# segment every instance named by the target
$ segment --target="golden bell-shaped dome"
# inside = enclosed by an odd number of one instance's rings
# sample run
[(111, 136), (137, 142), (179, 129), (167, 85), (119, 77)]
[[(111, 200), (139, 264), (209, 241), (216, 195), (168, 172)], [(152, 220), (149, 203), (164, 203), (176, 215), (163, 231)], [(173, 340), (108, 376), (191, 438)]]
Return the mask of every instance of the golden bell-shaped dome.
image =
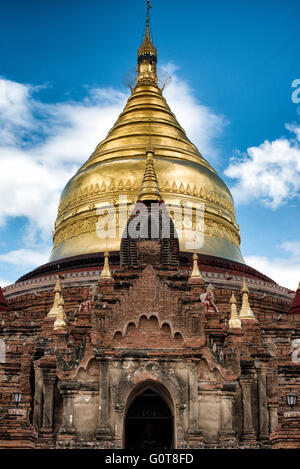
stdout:
[[(157, 84), (156, 66), (157, 52), (151, 41), (149, 30), (149, 15), (147, 15), (147, 24), (145, 38), (138, 52), (138, 60), (136, 85), (123, 111), (105, 139), (98, 145), (93, 153), (66, 186), (61, 197), (54, 232), (54, 245), (50, 261), (90, 253), (120, 250), (120, 241), (130, 212), (130, 208), (137, 200), (145, 171), (146, 152), (151, 148), (155, 156), (155, 168), (161, 195), (173, 219), (178, 232), (181, 251), (196, 252), (244, 262), (239, 249), (240, 241), (239, 228), (236, 222), (232, 196), (226, 185), (187, 137), (185, 132), (170, 109)], [(194, 213), (198, 206), (203, 217), (198, 218)]]

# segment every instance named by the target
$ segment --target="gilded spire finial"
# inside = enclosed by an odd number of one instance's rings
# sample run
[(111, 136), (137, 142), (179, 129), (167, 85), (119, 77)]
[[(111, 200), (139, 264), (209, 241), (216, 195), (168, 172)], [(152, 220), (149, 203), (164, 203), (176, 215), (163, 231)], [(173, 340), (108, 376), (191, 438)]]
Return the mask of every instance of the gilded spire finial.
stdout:
[(154, 161), (153, 159), (154, 153), (153, 149), (146, 149), (146, 166), (138, 200), (143, 201), (149, 200), (160, 201), (162, 200), (159, 185), (156, 174), (154, 166)]
[(147, 10), (146, 29), (142, 45), (140, 47), (138, 50), (138, 60), (142, 55), (149, 56), (153, 56), (153, 58), (157, 59), (157, 51), (151, 40), (150, 27), (150, 9), (152, 8), (150, 4), (150, 1), (147, 0)]
[(240, 319), (255, 319), (255, 316), (249, 304), (248, 296), (249, 292), (248, 286), (247, 286), (245, 278), (244, 277), (241, 292), (243, 296), (242, 297), (242, 306), (239, 315)]
[(157, 60), (157, 50), (153, 44), (150, 33), (150, 9), (152, 8), (149, 1), (147, 0), (147, 12), (146, 29), (143, 41), (141, 45), (138, 50), (138, 62), (137, 73), (138, 71), (137, 80), (137, 84), (157, 84), (156, 66)]
[(147, 24), (149, 27), (150, 17), (150, 9), (152, 9), (152, 6), (150, 4), (150, 0), (146, 0), (147, 2)]
[(232, 295), (230, 300), (231, 310), (231, 314), (229, 322), (229, 328), (232, 329), (241, 329), (241, 321), (237, 312), (236, 299), (234, 294), (232, 291)]
[(193, 270), (190, 278), (197, 278), (201, 279), (202, 278), (201, 274), (199, 270), (198, 263), (198, 256), (195, 252), (193, 255)]
[(60, 283), (59, 276), (57, 276), (57, 279), (56, 284), (54, 289), (54, 293), (55, 293), (53, 305), (49, 312), (47, 316), (50, 317), (57, 318), (58, 313), (59, 309), (59, 304), (62, 299), (62, 289)]
[(107, 251), (105, 251), (104, 256), (104, 264), (100, 277), (100, 279), (111, 279), (112, 277), (109, 265), (109, 252)]
[(146, 29), (146, 34), (148, 33), (150, 39), (150, 10), (152, 7), (150, 4), (150, 0), (147, 0), (147, 12)]
[(245, 278), (243, 278), (243, 284), (242, 286), (241, 293), (247, 293), (248, 295), (249, 291), (248, 286), (247, 286)]

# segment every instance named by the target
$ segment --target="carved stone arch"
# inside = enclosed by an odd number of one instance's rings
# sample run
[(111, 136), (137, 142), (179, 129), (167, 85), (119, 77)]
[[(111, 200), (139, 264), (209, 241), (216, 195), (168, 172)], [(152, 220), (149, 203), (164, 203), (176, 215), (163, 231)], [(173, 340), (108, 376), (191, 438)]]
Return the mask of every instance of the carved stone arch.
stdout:
[(179, 342), (182, 342), (183, 345), (185, 342), (183, 335), (178, 331), (177, 330), (174, 334), (174, 339)]
[(202, 351), (202, 356), (198, 366), (200, 365), (202, 360), (204, 360), (207, 365), (208, 369), (212, 372), (217, 371), (220, 376), (221, 380), (222, 381), (226, 380), (226, 372), (227, 370), (223, 368), (220, 364), (216, 362), (211, 352), (208, 348), (204, 347)]
[(150, 320), (153, 318), (154, 319), (157, 321), (159, 326), (160, 326), (160, 321), (158, 315), (155, 313), (141, 313), (139, 317), (137, 323), (139, 327), (141, 320), (145, 319), (149, 321)]
[(159, 327), (159, 321), (157, 316), (152, 314), (150, 315), (143, 314), (139, 317), (138, 326), (138, 327), (142, 327), (144, 322), (144, 325), (147, 324), (153, 320), (154, 320), (155, 324), (157, 324), (158, 329)]
[(163, 330), (169, 331), (170, 334), (173, 338), (173, 333), (172, 328), (169, 322), (168, 321), (164, 321), (160, 324), (160, 328)]
[(122, 330), (120, 329), (115, 332), (112, 339), (113, 346), (127, 348), (131, 348), (134, 343), (136, 348), (143, 348), (145, 343), (147, 343), (149, 348), (161, 348), (159, 347), (168, 348), (181, 348), (185, 346), (185, 339), (180, 330), (174, 330), (171, 323), (166, 320), (162, 321), (156, 313), (144, 313), (139, 316), (139, 319), (127, 321)]
[(115, 388), (115, 392), (113, 397), (115, 406), (119, 404), (125, 405), (130, 394), (136, 386), (141, 384), (147, 381), (151, 381), (155, 383), (159, 383), (167, 389), (173, 398), (174, 405), (177, 407), (181, 407), (186, 404), (188, 397), (187, 383), (186, 383), (175, 373), (170, 372), (166, 367), (163, 371), (159, 365), (150, 362), (143, 366), (137, 369), (128, 375), (126, 372), (122, 374), (116, 387)]
[(198, 369), (198, 376), (200, 380), (207, 380), (208, 377), (210, 381), (219, 382), (224, 382), (224, 377), (221, 372), (220, 368), (221, 367), (211, 360), (207, 359), (209, 358), (205, 356), (204, 355), (200, 361), (199, 361), (197, 369)]
[[(165, 320), (160, 320), (159, 315), (157, 315), (153, 313), (152, 313), (147, 316), (148, 320), (150, 320), (153, 318), (155, 318), (158, 322), (159, 328), (162, 329), (166, 326), (168, 327), (170, 331), (170, 334), (174, 339), (177, 334), (181, 336), (183, 342), (185, 343), (185, 339), (181, 331), (174, 331), (174, 329), (172, 324), (169, 320), (163, 319)], [(144, 313), (143, 316), (146, 316)], [(140, 318), (141, 319), (142, 315)]]
[(159, 393), (164, 399), (168, 405), (171, 411), (174, 415), (176, 407), (174, 398), (170, 392), (165, 385), (158, 381), (155, 381), (151, 379), (147, 379), (134, 386), (130, 392), (127, 398), (125, 408), (125, 415), (128, 410), (129, 406), (132, 404), (133, 400), (149, 388), (150, 389)]
[(163, 326), (168, 326), (170, 329), (171, 335), (175, 340), (176, 338), (177, 334), (178, 335), (180, 336), (183, 343), (186, 343), (185, 338), (181, 331), (177, 330), (174, 330), (173, 326), (170, 321), (166, 320), (164, 320), (160, 322), (160, 328), (162, 329), (165, 327)]
[(153, 313), (151, 314), (150, 314), (148, 319), (151, 320), (152, 318), (156, 320), (158, 323), (158, 324), (160, 323), (158, 315), (157, 315)]
[[(176, 447), (176, 427), (175, 423), (176, 415), (176, 406), (174, 397), (167, 387), (159, 381), (151, 379), (146, 379), (135, 385), (131, 390), (127, 398), (124, 411), (124, 418), (122, 438), (122, 444), (123, 448), (127, 448), (126, 443), (126, 434), (129, 430), (129, 423), (130, 421), (127, 417), (132, 409), (137, 403), (141, 399), (145, 401), (147, 395), (153, 398), (159, 399), (163, 403), (170, 413), (170, 415), (166, 417), (165, 421), (156, 422), (160, 426), (167, 424), (166, 429), (169, 433), (171, 448)], [(143, 419), (140, 418), (138, 422), (140, 426), (140, 431), (143, 431)], [(149, 423), (149, 416), (144, 418), (144, 420)], [(149, 402), (150, 408), (152, 403)]]
[(116, 331), (113, 336), (112, 344), (113, 346), (122, 339), (123, 335), (121, 331)]
[(127, 325), (125, 330), (125, 327), (124, 330), (123, 337), (124, 337), (132, 330), (134, 330), (138, 328), (138, 327), (134, 321), (130, 321)]
[(99, 365), (95, 357), (90, 357), (90, 358), (84, 365), (79, 367), (77, 372), (76, 375), (76, 379), (81, 382), (98, 382), (99, 380)]
[(136, 329), (138, 327), (137, 325), (138, 323), (131, 319), (132, 320), (127, 321), (124, 325), (123, 329), (121, 331), (117, 331), (115, 334), (118, 332), (121, 332), (122, 336), (122, 337), (126, 337), (125, 336), (128, 330), (129, 326), (134, 325)]

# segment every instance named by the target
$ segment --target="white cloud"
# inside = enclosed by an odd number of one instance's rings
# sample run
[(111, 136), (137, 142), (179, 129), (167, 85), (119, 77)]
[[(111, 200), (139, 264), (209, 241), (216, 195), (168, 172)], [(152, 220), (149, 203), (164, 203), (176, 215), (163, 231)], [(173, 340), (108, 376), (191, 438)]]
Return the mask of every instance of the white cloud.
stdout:
[(4, 79), (0, 79), (0, 139), (1, 145), (12, 145), (20, 142), (20, 137), (24, 137), (25, 131), (32, 128), (31, 97), (34, 88), (29, 85), (26, 85), (14, 82)]
[(33, 243), (31, 248), (23, 248), (9, 251), (4, 254), (0, 254), (0, 258), (1, 272), (4, 277), (0, 278), (0, 286), (3, 287), (14, 283), (16, 279), (26, 272), (40, 265), (47, 263), (49, 257), (50, 247), (47, 243), (36, 245)]
[[(280, 247), (291, 254), (294, 257), (300, 259), (300, 241), (296, 241), (290, 242), (292, 241), (286, 241), (281, 244)], [(300, 277), (299, 280), (300, 282)], [(299, 267), (300, 269), (300, 266)]]
[(288, 124), (285, 126), (290, 132), (294, 133), (296, 137), (282, 138), (270, 142), (266, 141), (257, 147), (248, 148), (247, 154), (239, 155), (231, 160), (229, 167), (225, 170), (225, 174), (231, 178), (238, 180), (235, 186), (231, 189), (234, 197), (237, 202), (248, 203), (254, 198), (261, 199), (265, 206), (275, 209), (292, 199), (300, 196), (300, 127), (296, 125)]
[(3, 288), (6, 286), (10, 285), (12, 282), (6, 279), (2, 278), (0, 278), (0, 287)]
[(47, 262), (49, 254), (48, 250), (44, 250), (44, 246), (38, 247), (37, 245), (36, 249), (20, 249), (11, 251), (4, 254), (0, 255), (0, 262), (11, 264), (17, 266), (21, 265), (23, 267), (30, 267), (34, 265), (41, 265)]
[(34, 94), (37, 90), (29, 85), (24, 85), (7, 80), (0, 79), (0, 89), (4, 92), (0, 105), (0, 127), (3, 131), (0, 146), (0, 200), (5, 201), (0, 207), (0, 222), (3, 226), (9, 217), (25, 216), (28, 220), (32, 230), (39, 232), (46, 238), (50, 236), (55, 218), (60, 194), (67, 181), (77, 170), (82, 162), (86, 160), (99, 141), (104, 138), (126, 99), (126, 94), (113, 90), (91, 90), (82, 102), (71, 102), (46, 105), (33, 98)]
[(1, 165), (0, 180), (0, 199), (5, 202), (0, 206), (0, 223), (4, 224), (8, 217), (25, 216), (38, 229), (50, 234), (57, 208), (59, 193), (63, 187), (67, 178), (70, 176), (68, 169), (60, 165), (47, 165), (42, 161), (36, 161), (31, 157), (30, 153), (13, 147), (2, 147), (0, 150)]
[(246, 264), (251, 266), (273, 279), (280, 285), (293, 290), (297, 289), (300, 278), (300, 242), (285, 242), (278, 246), (288, 253), (288, 255), (284, 257), (277, 257), (272, 259), (262, 256), (244, 256)]

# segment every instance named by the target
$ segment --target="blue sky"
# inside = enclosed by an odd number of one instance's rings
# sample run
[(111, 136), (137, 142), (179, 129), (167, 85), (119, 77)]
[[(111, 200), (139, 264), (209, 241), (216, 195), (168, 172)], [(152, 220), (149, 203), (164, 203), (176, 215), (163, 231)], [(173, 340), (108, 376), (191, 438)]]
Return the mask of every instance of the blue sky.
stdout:
[[(300, 104), (292, 101), (293, 82), (300, 78), (299, 59), (300, 52), (299, 31), (300, 2), (296, 0), (234, 1), (219, 0), (203, 1), (152, 0), (152, 33), (158, 52), (160, 68), (173, 77), (165, 94), (172, 109), (192, 140), (224, 179), (234, 194), (238, 222), (241, 228), (242, 252), (247, 262), (289, 288), (296, 288), (300, 279), (300, 230), (299, 203), (300, 181)], [(142, 39), (145, 25), (145, 0), (107, 2), (98, 0), (11, 0), (1, 3), (0, 26), (1, 56), (0, 65), (0, 265), (0, 285), (10, 283), (29, 270), (46, 261), (51, 249), (51, 236), (59, 195), (67, 180), (87, 158), (115, 121), (129, 94), (123, 79), (135, 69), (136, 51)]]

